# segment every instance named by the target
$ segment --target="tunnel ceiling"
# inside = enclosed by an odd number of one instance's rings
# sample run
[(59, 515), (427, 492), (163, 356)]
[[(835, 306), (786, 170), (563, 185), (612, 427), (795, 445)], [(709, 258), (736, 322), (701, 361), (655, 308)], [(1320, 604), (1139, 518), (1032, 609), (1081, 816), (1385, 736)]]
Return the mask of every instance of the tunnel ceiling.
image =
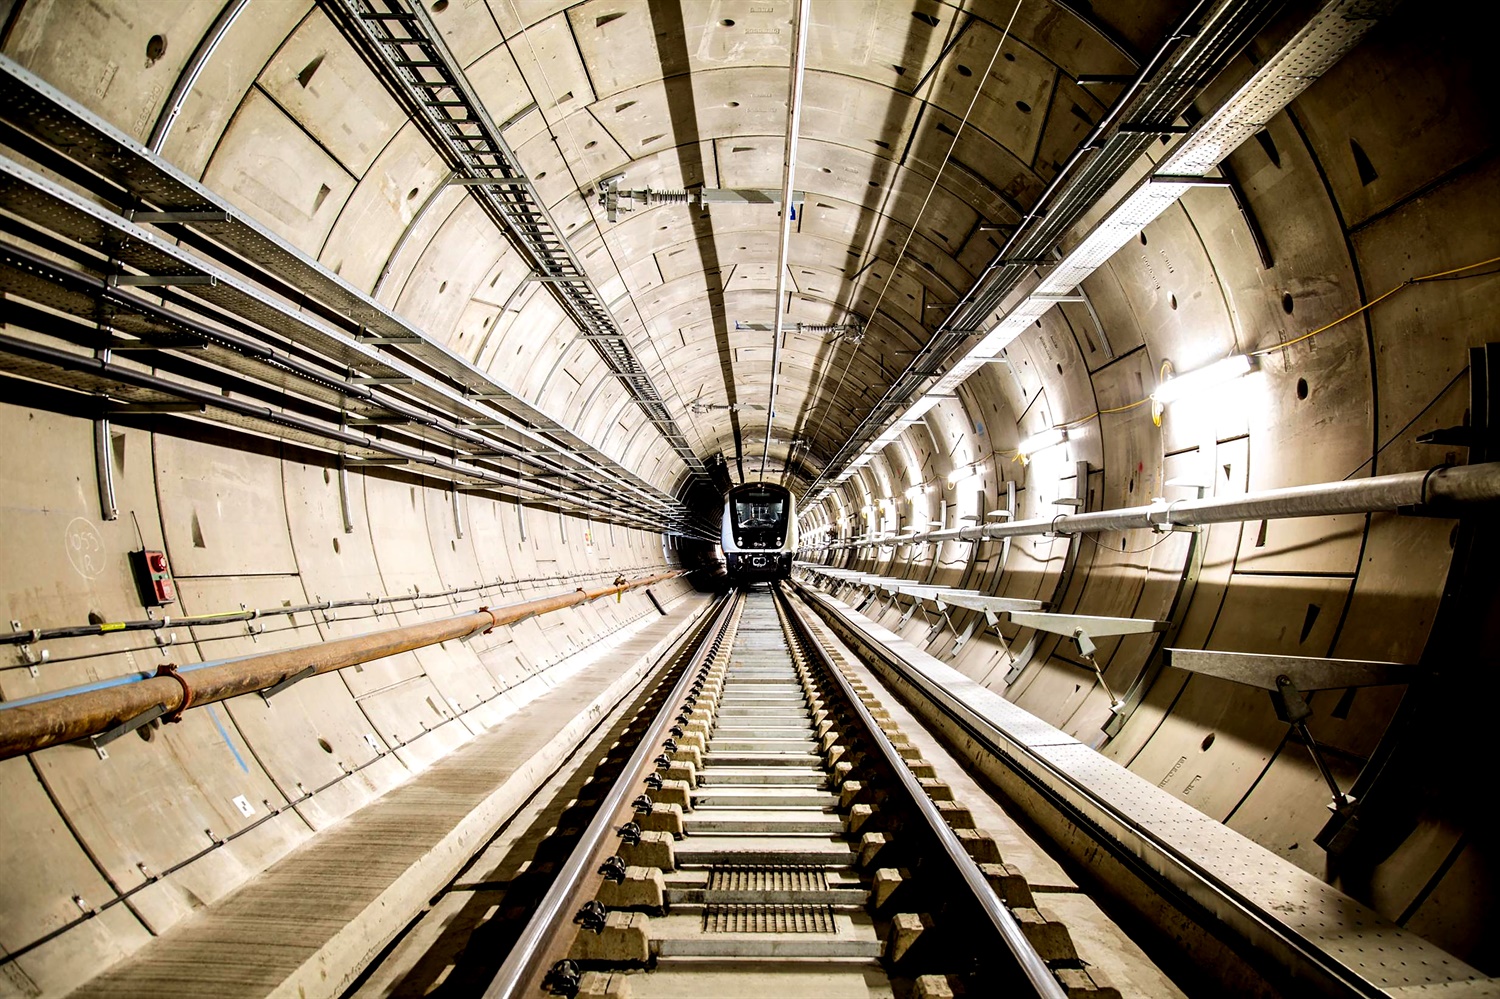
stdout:
[[(1025, 4), (1003, 46), (1002, 31), (1013, 4), (980, 5), (969, 13), (942, 4), (898, 2), (813, 5), (795, 187), (807, 195), (792, 232), (788, 261), (786, 323), (816, 325), (867, 324), (866, 338), (792, 332), (784, 342), (772, 445), (773, 470), (795, 446), (795, 463), (820, 467), (999, 249), (1004, 226), (1016, 223), (1103, 109), (1099, 99), (1071, 81), (1079, 73), (1121, 73), (1131, 64), (1096, 31), (1050, 3)], [(641, 356), (654, 365), (671, 355), (670, 371), (656, 371), (680, 406), (700, 453), (735, 459), (739, 442), (752, 472), (759, 466), (771, 369), (771, 334), (736, 327), (774, 322), (779, 205), (662, 206), (633, 212), (610, 225), (588, 201), (595, 179), (623, 172), (625, 188), (780, 188), (786, 135), (792, 10), (790, 2), (681, 5), (582, 4), (565, 11), (571, 38), (555, 17), (534, 19), (527, 34), (482, 58), (515, 60), (524, 76), (540, 55), (548, 67), (531, 89), (561, 142), (540, 134), (520, 146), (539, 171), (565, 175), (548, 195), (580, 225), (575, 242), (605, 284), (621, 272), (627, 293), (614, 302), (627, 329), (643, 322), (652, 340)], [(525, 96), (517, 92), (498, 114), (517, 111)], [(532, 37), (554, 39), (545, 56)], [(571, 176), (555, 151), (559, 147), (573, 165)]]
[[(979, 5), (975, 10), (899, 2), (813, 5), (795, 188), (807, 194), (790, 239), (786, 322), (813, 325), (868, 324), (866, 339), (792, 332), (783, 343), (771, 465), (799, 442), (796, 459), (820, 467), (999, 249), (1005, 226), (1016, 223), (1103, 109), (1099, 99), (1071, 81), (1079, 73), (1124, 73), (1131, 64), (1095, 30), (1050, 3), (1026, 4), (1003, 45), (1002, 30), (1013, 4)], [(533, 97), (546, 113), (517, 127), (531, 131), (518, 150), (544, 184), (555, 211), (574, 224), (574, 242), (602, 284), (626, 289), (613, 305), (626, 329), (647, 328), (652, 342), (639, 353), (680, 408), (699, 453), (735, 459), (739, 441), (752, 471), (758, 467), (771, 369), (771, 334), (736, 327), (774, 322), (779, 205), (662, 206), (636, 210), (609, 224), (590, 197), (596, 179), (624, 173), (623, 188), (779, 189), (788, 120), (787, 93), (792, 30), (790, 2), (681, 5), (584, 4), (529, 22), (527, 32), (481, 55), (474, 65), (514, 62), (530, 90), (514, 87), (491, 108), (500, 119), (514, 115)], [(451, 7), (440, 16), (485, 21), (480, 7), (460, 14)]]

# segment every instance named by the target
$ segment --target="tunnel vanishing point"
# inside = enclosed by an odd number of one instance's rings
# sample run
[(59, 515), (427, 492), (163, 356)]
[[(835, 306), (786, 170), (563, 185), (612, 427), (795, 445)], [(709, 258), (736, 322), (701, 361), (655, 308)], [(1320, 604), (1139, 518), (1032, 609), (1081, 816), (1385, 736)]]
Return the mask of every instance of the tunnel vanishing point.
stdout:
[[(1002, 952), (1037, 996), (1500, 996), (1500, 836), (1490, 808), (1500, 660), (1500, 166), (1492, 47), (1482, 5), (1355, 0), (0, 0), (0, 676), (0, 996), (545, 996), (660, 996), (899, 997), (1012, 994), (988, 962)], [(725, 574), (720, 527), (729, 488), (758, 481), (789, 488), (800, 532), (791, 580), (737, 589)]]

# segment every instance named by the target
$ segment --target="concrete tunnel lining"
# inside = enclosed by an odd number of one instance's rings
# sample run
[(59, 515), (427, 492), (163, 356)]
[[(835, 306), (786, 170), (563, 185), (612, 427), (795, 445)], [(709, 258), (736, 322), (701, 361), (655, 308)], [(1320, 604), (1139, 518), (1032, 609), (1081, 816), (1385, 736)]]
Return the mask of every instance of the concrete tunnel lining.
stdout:
[[(862, 342), (788, 331), (769, 418), (770, 334), (735, 327), (774, 318), (776, 206), (657, 206), (605, 220), (593, 184), (623, 171), (630, 187), (778, 188), (785, 135), (789, 2), (424, 4), (494, 119), (510, 142), (696, 454), (734, 481), (756, 474), (759, 442), (795, 489), (832, 487), (803, 509), (804, 525), (848, 546), (808, 557), (871, 574), (1055, 603), (1076, 614), (1172, 620), (1177, 647), (1417, 664), (1421, 683), (1315, 693), (1309, 729), (1344, 788), (1359, 788), (1360, 823), (1330, 851), (1320, 844), (1329, 796), (1304, 747), (1258, 691), (1152, 664), (1160, 643), (1140, 634), (1099, 640), (1101, 683), (1065, 638), (1008, 624), (974, 629), (947, 665), (1399, 925), (1493, 976), (1493, 838), (1467, 791), (1482, 756), (1495, 597), (1486, 523), (1363, 512), (1214, 525), (1190, 537), (1136, 526), (1092, 536), (962, 540), (997, 519), (1014, 487), (1016, 522), (1396, 473), (1482, 460), (1492, 428), (1470, 402), (1497, 294), (1492, 272), (1496, 129), (1472, 26), (1393, 3), (1362, 40), (1224, 160), (1224, 187), (1190, 189), (1014, 340), (853, 469), (828, 464), (985, 268), (1122, 86), (1076, 81), (1131, 74), (1192, 5), (1024, 2), (990, 75), (982, 74), (1015, 4), (814, 0), (796, 189), (808, 194), (791, 236), (784, 309), (788, 324), (864, 323)], [(164, 160), (564, 430), (601, 489), (645, 497), (633, 512), (570, 479), (523, 474), (556, 494), (519, 504), (516, 489), (460, 489), (434, 467), (338, 466), (324, 444), (172, 412), (119, 412), (100, 443), (82, 397), (6, 363), (4, 594), (17, 630), (144, 616), (124, 553), (147, 547), (169, 553), (181, 615), (387, 596), (381, 608), (74, 638), (8, 648), (0, 682), (6, 700), (177, 663), (287, 648), (669, 568), (693, 568), (712, 555), (644, 506), (713, 515), (714, 489), (700, 486), (577, 327), (464, 188), (436, 191), (448, 168), (314, 2), (250, 0), (223, 32), (172, 115), (172, 90), (232, 3), (22, 0), (0, 6), (0, 52), (140, 143), (162, 135)], [(122, 961), (421, 774), (510, 723), (521, 702), (661, 617), (644, 595), (629, 595), (299, 683), (268, 709), (244, 696), (119, 743), (108, 762), (75, 745), (0, 762), (9, 810), (0, 941), (14, 988), (61, 996)], [(1322, 5), (1294, 2), (1263, 21), (1243, 52), (1196, 92), (1193, 114), (1206, 115), (1301, 29)], [(1252, 373), (1154, 413), (1147, 400), (1164, 375), (1265, 351)], [(937, 655), (974, 621), (962, 611), (937, 628), (898, 604), (875, 623)], [(1066, 252), (1177, 139), (1166, 134), (1062, 243)], [(243, 401), (253, 397), (122, 351), (110, 363)], [(75, 191), (77, 183), (8, 131), (7, 157)], [(5, 241), (66, 263), (19, 215), (7, 209)], [(103, 447), (120, 518), (101, 518), (94, 456)], [(1150, 676), (1128, 720), (1112, 727), (1109, 695)], [(94, 354), (20, 322), (4, 331), (28, 345)], [(1067, 441), (1019, 460), (1020, 441), (1065, 425)], [(367, 426), (370, 438), (439, 450), (435, 437)], [(655, 588), (675, 616), (695, 604), (688, 584)], [(233, 801), (272, 802), (275, 818), (237, 836), (251, 821)], [(887, 540), (935, 529), (930, 545)], [(191, 311), (183, 288), (165, 307)]]

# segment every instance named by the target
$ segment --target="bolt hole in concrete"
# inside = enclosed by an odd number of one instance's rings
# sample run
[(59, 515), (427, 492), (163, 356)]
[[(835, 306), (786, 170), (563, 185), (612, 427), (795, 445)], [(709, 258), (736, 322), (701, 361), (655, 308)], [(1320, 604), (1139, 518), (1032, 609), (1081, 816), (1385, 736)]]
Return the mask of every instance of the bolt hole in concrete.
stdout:
[(414, 200), (418, 196), (419, 192), (419, 188), (412, 188), (407, 195), (407, 200), (409, 201)]
[(538, 173), (536, 177), (537, 180), (545, 179), (547, 175), (547, 171), (543, 171)]
[(734, 101), (730, 101), (726, 103), (726, 107), (732, 108), (736, 108), (740, 106), (740, 102)]
[(1017, 101), (1016, 106), (1022, 113), (1029, 114), (1032, 112), (1032, 107), (1027, 103), (1023, 101)]
[(1178, 302), (1175, 293), (1169, 297), (1169, 305), (1172, 310), (1176, 310), (1178, 307)]
[(165, 54), (167, 47), (167, 41), (164, 35), (155, 34), (150, 37), (146, 45), (145, 52), (149, 65), (159, 60)]
[(735, 21), (731, 19), (724, 19), (720, 22), (723, 27), (731, 27), (735, 25)]
[(964, 77), (968, 77), (972, 76), (972, 71), (969, 67), (960, 64), (956, 68), (959, 75)]
[(159, 720), (154, 719), (153, 721), (144, 725), (136, 729), (136, 733), (142, 740), (148, 743), (154, 741), (156, 729), (160, 726)]
[(1143, 231), (1139, 236), (1140, 243), (1144, 246), (1148, 244), (1148, 240), (1146, 235)]
[(1215, 733), (1210, 732), (1203, 739), (1200, 747), (1202, 751), (1206, 751), (1214, 744), (1215, 738)]
[(1308, 381), (1304, 378), (1299, 378), (1296, 387), (1296, 393), (1299, 400), (1304, 400), (1308, 397), (1309, 391)]
[(1063, 366), (1058, 362), (1056, 366), (1059, 375), (1063, 374)]
[(332, 541), (333, 548), (336, 554), (341, 554), (341, 548), (339, 540), (335, 537)]
[(446, 289), (447, 283), (448, 282), (444, 281), (440, 283), (439, 294), (442, 294)]
[(1013, 62), (1017, 60), (1014, 54), (1008, 52), (1003, 54), (1004, 59), (1009, 62)]
[(1290, 293), (1284, 293), (1282, 297), (1282, 307), (1285, 313), (1290, 314), (1294, 311), (1294, 300)]
[(432, 13), (442, 13), (449, 7), (449, 0), (433, 0), (431, 7)]
[(587, 150), (595, 148), (598, 144), (596, 140), (592, 140), (584, 144), (584, 149)]
[(333, 748), (329, 742), (325, 739), (321, 737), (317, 739), (318, 746), (326, 753), (332, 754)]

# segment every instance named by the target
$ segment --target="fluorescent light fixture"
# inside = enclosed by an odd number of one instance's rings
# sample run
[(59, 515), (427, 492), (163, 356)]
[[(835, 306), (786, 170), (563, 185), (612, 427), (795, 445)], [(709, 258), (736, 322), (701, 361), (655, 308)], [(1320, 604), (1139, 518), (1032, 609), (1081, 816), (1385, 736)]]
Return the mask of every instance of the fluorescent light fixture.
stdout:
[(1248, 355), (1233, 355), (1196, 370), (1169, 378), (1158, 386), (1152, 396), (1157, 404), (1166, 404), (1217, 386), (1241, 376), (1254, 369), (1256, 361)]
[(948, 474), (946, 480), (949, 488), (954, 488), (961, 482), (966, 482), (971, 479), (982, 479), (984, 475), (984, 465), (976, 463), (958, 466)]
[(1029, 455), (1041, 450), (1055, 446), (1064, 442), (1068, 439), (1067, 431), (1062, 428), (1050, 428), (1024, 440), (1018, 446), (1017, 451), (1023, 455)]

